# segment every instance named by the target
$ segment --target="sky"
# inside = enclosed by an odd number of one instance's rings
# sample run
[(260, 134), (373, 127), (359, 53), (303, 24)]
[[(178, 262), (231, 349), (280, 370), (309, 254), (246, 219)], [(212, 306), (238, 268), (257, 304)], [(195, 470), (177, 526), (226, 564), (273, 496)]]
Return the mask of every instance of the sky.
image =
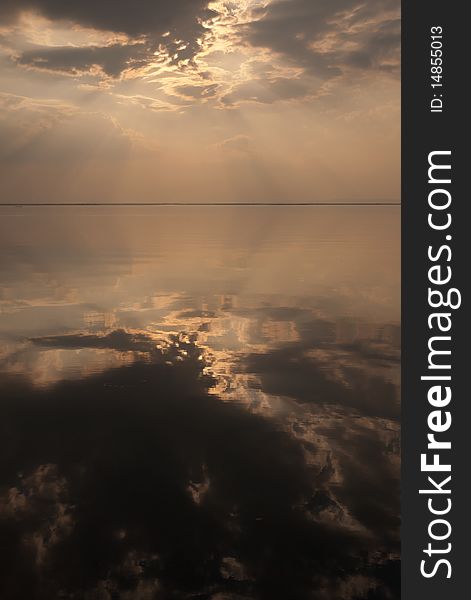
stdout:
[(242, 0), (209, 2), (205, 0), (113, 0), (65, 2), (61, 0), (1, 0), (0, 11), (0, 202), (261, 202), (397, 201), (400, 193), (400, 39), (399, 2), (395, 0)]

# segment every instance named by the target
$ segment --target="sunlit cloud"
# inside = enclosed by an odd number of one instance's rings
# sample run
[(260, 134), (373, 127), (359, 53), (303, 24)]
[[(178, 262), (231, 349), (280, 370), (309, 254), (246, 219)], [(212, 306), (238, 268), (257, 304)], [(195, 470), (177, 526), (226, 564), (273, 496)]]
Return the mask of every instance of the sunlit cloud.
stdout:
[[(25, 0), (1, 4), (0, 67), (3, 94), (23, 99), (21, 108), (2, 99), (4, 157), (28, 156), (31, 164), (40, 162), (44, 179), (69, 178), (72, 171), (82, 173), (76, 197), (100, 196), (108, 200), (168, 201), (191, 197), (195, 201), (311, 201), (336, 199), (391, 200), (399, 196), (399, 5), (395, 0), (361, 3), (354, 0), (317, 1), (313, 0), (236, 0), (231, 2), (196, 0), (127, 3), (64, 3), (53, 0)], [(24, 182), (36, 180), (35, 189), (53, 202), (62, 192), (62, 183), (52, 189), (39, 183), (38, 173), (26, 175), (16, 168), (5, 173), (5, 193), (18, 199), (30, 193)], [(251, 139), (250, 151), (228, 151), (227, 140)], [(58, 155), (68, 168), (59, 173), (53, 162)], [(115, 187), (112, 174), (122, 180)], [(253, 159), (241, 161), (242, 154)]]

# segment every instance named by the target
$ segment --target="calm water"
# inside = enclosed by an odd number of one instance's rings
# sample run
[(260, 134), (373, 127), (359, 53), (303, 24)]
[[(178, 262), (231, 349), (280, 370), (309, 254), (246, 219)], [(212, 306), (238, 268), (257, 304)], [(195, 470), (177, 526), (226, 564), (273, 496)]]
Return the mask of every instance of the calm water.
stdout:
[(270, 600), (383, 600), (399, 598), (399, 388), (400, 336), (399, 209), (394, 207), (241, 207), (1, 209), (0, 416), (0, 595), (1, 599)]

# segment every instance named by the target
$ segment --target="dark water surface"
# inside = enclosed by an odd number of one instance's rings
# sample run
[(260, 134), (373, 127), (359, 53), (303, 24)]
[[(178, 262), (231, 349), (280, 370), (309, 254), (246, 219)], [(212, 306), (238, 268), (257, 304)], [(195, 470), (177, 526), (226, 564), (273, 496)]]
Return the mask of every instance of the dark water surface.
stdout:
[(70, 208), (1, 208), (0, 417), (0, 598), (7, 599), (323, 600), (395, 599), (399, 597), (399, 391), (400, 335), (399, 209), (395, 207), (282, 207)]

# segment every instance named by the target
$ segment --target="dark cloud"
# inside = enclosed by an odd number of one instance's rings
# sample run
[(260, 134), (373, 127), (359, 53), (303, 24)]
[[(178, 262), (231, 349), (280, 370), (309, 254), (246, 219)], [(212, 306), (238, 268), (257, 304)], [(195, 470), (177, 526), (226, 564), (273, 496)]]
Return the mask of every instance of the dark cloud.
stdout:
[(205, 32), (202, 22), (214, 17), (216, 13), (208, 8), (209, 0), (183, 0), (176, 3), (171, 0), (138, 0), (134, 2), (127, 0), (105, 0), (97, 3), (90, 0), (79, 2), (64, 2), (60, 0), (30, 0), (6, 1), (0, 8), (0, 16), (7, 20), (14, 20), (24, 11), (33, 10), (54, 21), (68, 21), (84, 26), (103, 31), (125, 34), (132, 39), (141, 41), (141, 44), (114, 45), (99, 47), (42, 48), (26, 52), (20, 56), (19, 62), (41, 68), (55, 69), (61, 71), (79, 72), (88, 69), (94, 65), (99, 65), (107, 75), (114, 76), (129, 68), (135, 68), (152, 59), (154, 51), (160, 48), (166, 52), (172, 62), (176, 63), (193, 58), (200, 46), (200, 41)]
[(218, 84), (210, 84), (201, 86), (197, 85), (186, 85), (178, 86), (174, 89), (176, 93), (186, 98), (194, 98), (201, 99), (210, 98), (215, 96), (218, 88)]
[[(209, 391), (214, 382), (205, 372), (199, 349), (184, 335), (173, 341), (177, 352), (183, 342), (189, 351), (185, 360), (169, 364), (161, 360), (143, 361), (74, 382), (62, 382), (46, 390), (33, 388), (21, 377), (3, 376), (0, 380), (2, 400), (0, 407), (0, 560), (6, 575), (0, 579), (0, 595), (5, 598), (146, 598), (175, 600), (224, 597), (264, 600), (351, 600), (368, 597), (399, 598), (397, 563), (386, 558), (399, 547), (389, 530), (394, 528), (382, 499), (362, 498), (356, 476), (377, 492), (378, 482), (375, 466), (381, 468), (385, 460), (374, 432), (357, 430), (348, 453), (365, 466), (353, 472), (353, 480), (342, 492), (342, 501), (348, 507), (351, 493), (355, 513), (362, 517), (369, 530), (342, 527), (341, 521), (324, 521), (319, 517), (324, 511), (343, 512), (328, 488), (334, 470), (328, 460), (320, 472), (306, 461), (302, 444), (267, 418), (251, 414), (238, 404), (225, 403)], [(102, 337), (111, 346), (134, 346), (137, 338), (120, 332)], [(80, 343), (67, 336), (49, 339), (50, 344)], [(345, 431), (337, 433), (339, 449), (349, 444)], [(358, 575), (366, 581), (360, 590), (353, 585)], [(85, 345), (97, 344), (91, 336), (81, 336)], [(374, 501), (381, 507), (369, 514)], [(370, 434), (375, 441), (364, 440)]]
[(140, 333), (130, 333), (120, 328), (105, 335), (81, 334), (74, 334), (33, 338), (31, 341), (36, 345), (46, 348), (54, 348), (69, 349), (88, 348), (107, 349), (125, 352), (130, 351), (151, 352), (155, 350), (156, 342), (150, 336)]
[[(342, 503), (347, 502), (350, 513), (360, 522), (371, 531), (377, 531), (380, 526), (383, 541), (393, 545), (397, 542), (400, 520), (399, 498), (400, 494), (397, 467), (390, 459), (388, 450), (380, 436), (376, 435), (360, 424), (346, 428), (341, 426), (328, 429), (325, 433), (328, 434), (342, 467), (343, 481), (336, 498)], [(318, 431), (323, 432), (321, 427)]]
[(358, 356), (360, 356), (372, 365), (377, 364), (395, 364), (399, 365), (400, 361), (400, 353), (397, 348), (381, 344), (370, 343), (367, 341), (356, 341), (349, 344), (340, 344), (339, 347), (353, 353)]
[[(95, 2), (62, 2), (58, 0), (6, 0), (0, 8), (0, 15), (5, 21), (13, 20), (24, 11), (33, 10), (54, 21), (67, 21), (99, 30), (128, 35), (135, 42), (89, 47), (40, 48), (29, 50), (19, 56), (19, 63), (37, 68), (80, 73), (98, 64), (106, 75), (115, 77), (127, 69), (135, 69), (155, 58), (154, 52), (163, 51), (170, 62), (180, 64), (191, 62), (201, 46), (201, 41), (206, 33), (203, 22), (215, 17), (217, 13), (209, 7), (209, 0), (158, 1), (140, 0), (133, 2), (127, 0)], [(253, 21), (240, 27), (243, 40), (252, 46), (267, 48), (285, 57), (293, 66), (303, 68), (305, 73), (324, 80), (340, 74), (350, 68), (397, 71), (399, 67), (400, 30), (399, 3), (395, 0), (362, 3), (357, 0), (276, 0), (264, 8), (255, 9)], [(270, 103), (279, 99), (297, 98), (306, 95), (306, 85), (295, 79), (279, 78), (260, 82), (258, 91), (252, 85), (235, 90), (234, 94), (242, 100), (251, 99), (261, 102)], [(315, 91), (317, 86), (310, 84), (310, 89)]]
[(320, 331), (312, 332), (311, 343), (292, 343), (261, 354), (250, 354), (246, 360), (245, 369), (260, 376), (262, 388), (267, 393), (279, 396), (288, 396), (302, 402), (315, 403), (321, 405), (336, 405), (344, 409), (357, 411), (360, 415), (379, 417), (397, 420), (399, 416), (399, 404), (397, 399), (395, 386), (380, 376), (356, 366), (344, 364), (340, 361), (335, 362), (335, 354), (329, 357), (330, 364), (338, 369), (337, 378), (326, 370), (324, 362), (309, 355), (308, 351), (316, 347), (311, 344), (315, 340), (320, 344), (326, 332)]
[(278, 0), (256, 11), (256, 19), (243, 28), (245, 39), (254, 46), (263, 47), (281, 54), (295, 66), (303, 67), (308, 73), (324, 79), (339, 75), (348, 67), (387, 69), (397, 68), (399, 61), (400, 35), (399, 4), (396, 0), (383, 0), (363, 3), (356, 0)]
[(84, 0), (80, 2), (65, 2), (61, 0), (7, 0), (2, 2), (0, 9), (0, 16), (12, 19), (24, 11), (33, 10), (52, 20), (67, 20), (85, 26), (100, 30), (124, 33), (130, 36), (146, 36), (150, 34), (163, 34), (168, 31), (175, 33), (184, 39), (189, 35), (193, 38), (198, 34), (202, 32), (201, 21), (210, 18), (216, 14), (208, 8), (209, 0), (181, 0), (177, 3), (171, 0), (136, 0), (132, 2), (128, 0), (103, 0), (96, 2), (89, 0)]
[(63, 72), (75, 75), (90, 71), (95, 66), (100, 67), (106, 75), (115, 77), (127, 69), (134, 69), (145, 65), (149, 58), (149, 48), (144, 44), (133, 44), (127, 45), (116, 44), (104, 47), (93, 46), (85, 47), (52, 47), (30, 50), (21, 54), (18, 60), (19, 64), (40, 69)]

